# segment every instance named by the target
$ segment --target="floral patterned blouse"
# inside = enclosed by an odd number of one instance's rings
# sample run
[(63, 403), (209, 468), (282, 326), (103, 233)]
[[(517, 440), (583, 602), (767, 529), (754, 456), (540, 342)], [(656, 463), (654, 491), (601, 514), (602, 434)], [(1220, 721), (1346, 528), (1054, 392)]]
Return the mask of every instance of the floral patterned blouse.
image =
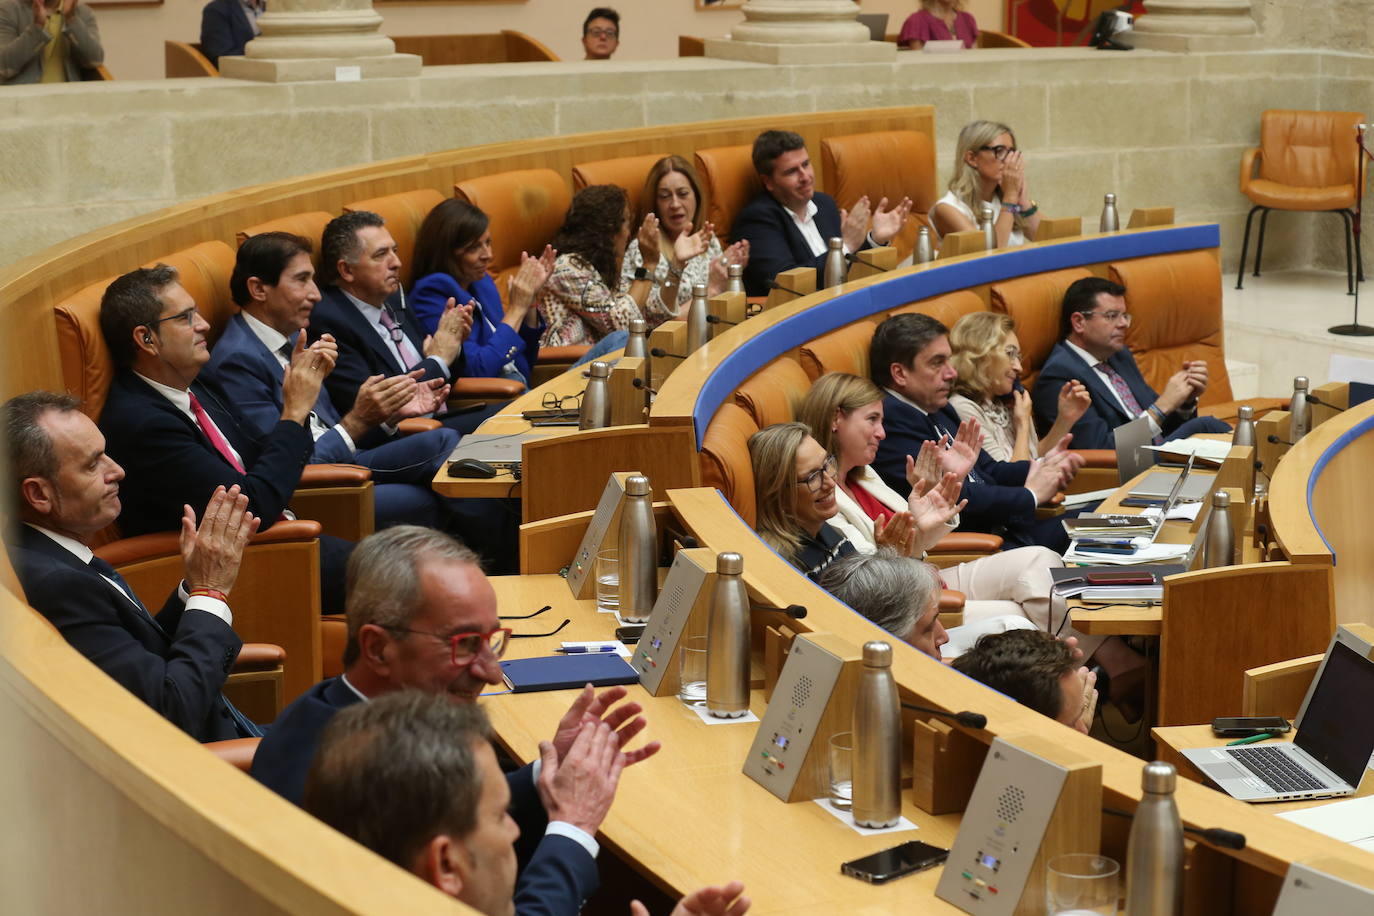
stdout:
[(665, 320), (665, 316), (672, 313), (663, 303), (657, 286), (652, 288), (643, 311), (627, 292), (615, 292), (608, 288), (599, 273), (578, 254), (565, 254), (557, 257), (552, 273), (538, 296), (537, 307), (547, 326), (541, 342), (544, 347), (593, 344), (613, 331), (627, 329), (632, 318), (646, 317), (652, 326)]
[[(709, 285), (710, 273), (710, 264), (722, 254), (721, 242), (712, 235), (708, 251), (688, 261), (682, 269), (682, 274), (677, 286), (676, 304), (679, 309), (690, 301), (694, 284)], [(636, 269), (643, 266), (643, 259), (640, 253), (637, 239), (632, 239), (624, 256), (619, 287), (620, 292), (628, 291)], [(668, 259), (660, 256), (654, 275), (656, 284), (661, 284), (668, 279)], [(677, 311), (658, 317), (649, 319), (650, 329), (675, 316)]]

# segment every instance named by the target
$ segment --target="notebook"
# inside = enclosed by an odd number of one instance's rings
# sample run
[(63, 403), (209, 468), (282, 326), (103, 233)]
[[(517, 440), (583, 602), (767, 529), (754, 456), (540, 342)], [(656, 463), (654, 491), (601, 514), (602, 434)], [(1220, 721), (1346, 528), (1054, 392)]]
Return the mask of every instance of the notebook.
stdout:
[(621, 656), (611, 653), (576, 654), (504, 660), (500, 664), (506, 685), (515, 693), (580, 688), (589, 683), (597, 687), (638, 683), (639, 675)]
[(1227, 793), (1240, 800), (1254, 802), (1285, 801), (1334, 797), (1356, 793), (1374, 748), (1374, 703), (1366, 702), (1374, 693), (1374, 661), (1353, 649), (1339, 630), (1330, 645), (1291, 743), (1186, 749), (1181, 753)]

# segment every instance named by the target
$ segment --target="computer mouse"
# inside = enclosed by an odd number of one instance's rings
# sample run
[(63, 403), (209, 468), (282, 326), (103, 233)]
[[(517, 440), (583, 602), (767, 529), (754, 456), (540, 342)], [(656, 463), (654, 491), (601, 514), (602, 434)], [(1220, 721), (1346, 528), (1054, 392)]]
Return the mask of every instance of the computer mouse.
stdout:
[(464, 458), (449, 462), (448, 473), (450, 477), (487, 479), (496, 476), (498, 472), (496, 468), (485, 462), (472, 458)]

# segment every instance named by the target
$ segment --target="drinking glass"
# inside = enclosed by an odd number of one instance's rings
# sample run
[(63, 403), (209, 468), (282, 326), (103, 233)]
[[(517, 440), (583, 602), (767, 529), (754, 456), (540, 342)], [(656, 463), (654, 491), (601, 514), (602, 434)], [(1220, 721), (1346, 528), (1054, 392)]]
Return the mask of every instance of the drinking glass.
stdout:
[(852, 804), (852, 778), (853, 732), (843, 732), (832, 735), (829, 741), (829, 782), (831, 803), (838, 809), (849, 810)]
[(694, 706), (705, 701), (707, 694), (706, 675), (707, 636), (693, 636), (683, 640), (679, 652), (679, 688), (678, 697), (685, 705)]
[(620, 566), (618, 549), (608, 548), (597, 553), (595, 563), (596, 603), (598, 611), (617, 613), (619, 605), (619, 586)]
[(1115, 916), (1118, 911), (1118, 888), (1119, 866), (1113, 859), (1095, 854), (1076, 853), (1056, 856), (1047, 863), (1046, 900), (1048, 916)]

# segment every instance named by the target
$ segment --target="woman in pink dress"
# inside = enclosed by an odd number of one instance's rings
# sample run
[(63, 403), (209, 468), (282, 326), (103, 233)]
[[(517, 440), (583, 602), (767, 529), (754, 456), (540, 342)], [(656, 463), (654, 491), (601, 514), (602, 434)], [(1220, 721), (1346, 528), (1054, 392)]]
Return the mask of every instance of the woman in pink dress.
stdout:
[(979, 32), (974, 16), (962, 9), (964, 0), (921, 0), (921, 9), (909, 16), (904, 23), (898, 38), (899, 49), (921, 50), (926, 41), (959, 39), (966, 49), (975, 45)]

